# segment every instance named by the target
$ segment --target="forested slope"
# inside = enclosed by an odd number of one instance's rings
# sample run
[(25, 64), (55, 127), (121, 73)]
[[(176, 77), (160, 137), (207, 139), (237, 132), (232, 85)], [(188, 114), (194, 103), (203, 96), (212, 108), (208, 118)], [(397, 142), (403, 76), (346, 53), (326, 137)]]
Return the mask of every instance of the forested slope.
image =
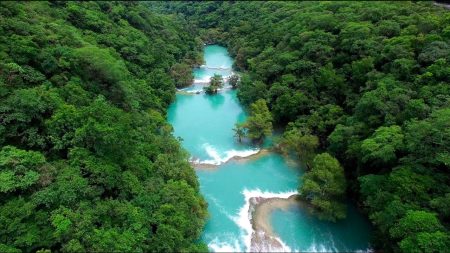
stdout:
[(206, 203), (200, 195), (196, 175), (187, 160), (188, 156), (172, 135), (172, 129), (165, 119), (166, 108), (175, 97), (175, 83), (189, 82), (190, 76), (179, 76), (175, 70), (190, 70), (192, 64), (199, 60), (199, 45), (186, 25), (173, 17), (153, 13), (140, 3), (97, 2), (1, 2), (0, 8), (0, 252), (32, 252), (43, 249), (58, 252), (133, 252), (206, 250), (205, 246), (197, 243), (206, 215)]
[[(287, 126), (284, 138), (280, 143), (301, 151), (300, 158), (306, 160), (313, 156), (307, 152), (328, 152), (338, 159), (344, 168), (349, 186), (348, 191), (362, 203), (376, 229), (374, 239), (375, 247), (390, 251), (417, 252), (446, 252), (450, 247), (449, 226), (450, 204), (450, 64), (450, 12), (426, 2), (252, 2), (154, 3), (152, 8), (182, 15), (200, 29), (204, 41), (217, 42), (227, 46), (236, 59), (236, 67), (244, 72), (239, 85), (238, 97), (247, 106), (261, 98), (266, 100), (277, 125)], [(322, 209), (334, 207), (323, 205)]]

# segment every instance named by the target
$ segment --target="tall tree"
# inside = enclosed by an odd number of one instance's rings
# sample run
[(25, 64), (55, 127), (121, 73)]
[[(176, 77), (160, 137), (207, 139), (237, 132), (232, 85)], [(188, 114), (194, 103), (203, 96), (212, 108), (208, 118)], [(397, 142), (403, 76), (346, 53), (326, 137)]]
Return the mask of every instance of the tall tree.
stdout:
[(245, 124), (241, 123), (236, 123), (234, 129), (233, 127), (234, 134), (235, 132), (234, 136), (239, 140), (237, 141), (242, 142), (242, 139), (247, 136), (247, 132), (248, 130), (245, 126)]
[(301, 196), (309, 201), (314, 208), (314, 211), (320, 219), (335, 221), (346, 217), (346, 205), (342, 202), (345, 200), (346, 184), (346, 180), (344, 174), (344, 170), (336, 159), (327, 153), (318, 154), (318, 155), (314, 158), (311, 169), (302, 176), (302, 181), (299, 190)]
[(291, 129), (284, 132), (282, 137), (278, 145), (281, 150), (284, 154), (288, 154), (290, 151), (294, 151), (302, 163), (306, 165), (307, 169), (311, 167), (311, 163), (313, 159), (316, 154), (315, 152), (319, 145), (319, 139), (315, 136), (310, 134), (307, 130), (301, 128), (293, 127)]
[(250, 115), (246, 121), (243, 126), (247, 129), (247, 133), (248, 137), (258, 142), (262, 141), (264, 137), (272, 135), (273, 126), (272, 128), (272, 117), (270, 112), (264, 99), (259, 99), (254, 103), (250, 105), (249, 113)]
[(204, 88), (204, 89), (207, 94), (216, 94), (218, 91), (218, 89), (222, 88), (224, 84), (223, 78), (221, 75), (215, 74), (210, 79), (209, 85), (205, 87)]
[(404, 217), (399, 220), (399, 222), (390, 229), (391, 236), (400, 240), (399, 245), (400, 249), (405, 252), (445, 252), (450, 246), (450, 236), (445, 233), (445, 228), (440, 223), (435, 214), (424, 211), (408, 211)]
[(233, 89), (236, 89), (238, 86), (239, 80), (239, 76), (236, 74), (234, 74), (230, 76), (228, 80)]

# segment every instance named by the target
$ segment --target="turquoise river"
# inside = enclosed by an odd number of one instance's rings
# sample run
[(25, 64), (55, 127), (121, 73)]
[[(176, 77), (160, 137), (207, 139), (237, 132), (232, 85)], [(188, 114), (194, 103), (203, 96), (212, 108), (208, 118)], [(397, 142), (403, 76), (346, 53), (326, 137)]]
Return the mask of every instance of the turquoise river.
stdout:
[[(303, 173), (301, 168), (277, 154), (273, 153), (257, 156), (252, 159), (230, 159), (234, 157), (246, 157), (259, 152), (257, 147), (238, 143), (233, 136), (234, 123), (245, 121), (246, 115), (236, 96), (236, 91), (225, 86), (218, 94), (209, 96), (200, 91), (214, 73), (220, 74), (225, 77), (232, 74), (232, 59), (225, 48), (217, 45), (209, 45), (204, 48), (205, 65), (194, 69), (194, 84), (179, 91), (174, 102), (169, 109), (168, 120), (173, 125), (175, 136), (181, 137), (183, 147), (189, 151), (200, 182), (201, 191), (208, 203), (209, 219), (204, 229), (202, 239), (212, 251), (249, 251), (253, 249), (251, 245), (253, 229), (251, 219), (249, 199), (253, 197), (273, 198), (272, 197), (286, 198), (295, 193), (299, 183), (299, 178)], [(276, 209), (267, 216), (267, 222), (284, 248), (278, 249), (259, 247), (262, 251), (276, 250), (291, 251), (365, 251), (370, 249), (369, 241), (371, 235), (370, 226), (367, 219), (356, 211), (353, 206), (349, 205), (347, 219), (335, 223), (320, 221), (297, 205), (292, 205), (286, 209)]]

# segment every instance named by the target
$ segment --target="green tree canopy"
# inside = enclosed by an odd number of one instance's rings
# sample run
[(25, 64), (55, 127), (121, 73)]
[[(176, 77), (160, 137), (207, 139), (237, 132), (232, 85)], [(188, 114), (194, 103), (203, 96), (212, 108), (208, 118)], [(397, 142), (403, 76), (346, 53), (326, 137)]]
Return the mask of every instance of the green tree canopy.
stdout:
[(302, 196), (309, 201), (314, 208), (319, 218), (327, 220), (335, 221), (346, 217), (346, 206), (343, 202), (346, 190), (346, 182), (343, 169), (337, 160), (326, 152), (318, 155), (314, 158), (312, 165), (311, 170), (307, 171), (302, 178), (302, 182), (299, 191)]
[(272, 134), (272, 116), (270, 112), (264, 99), (261, 99), (250, 105), (249, 113), (250, 115), (244, 124), (245, 128), (248, 129), (247, 132), (248, 137), (259, 142), (263, 140), (263, 138)]
[(387, 127), (381, 127), (376, 130), (372, 137), (365, 139), (362, 143), (361, 148), (362, 156), (362, 161), (366, 162), (370, 161), (379, 163), (384, 164), (391, 162), (396, 161), (397, 157), (396, 154), (403, 146), (403, 136), (401, 128), (398, 126), (394, 125)]
[(303, 164), (304, 163), (307, 167), (311, 167), (311, 163), (313, 159), (316, 154), (316, 151), (319, 145), (319, 139), (315, 136), (310, 134), (306, 131), (304, 129), (300, 129), (296, 127), (289, 130), (284, 132), (282, 137), (279, 143), (279, 147), (284, 154), (288, 154), (290, 151), (294, 151), (297, 156)]
[(210, 79), (209, 85), (203, 88), (207, 94), (216, 94), (218, 91), (218, 89), (222, 88), (224, 84), (224, 81), (222, 76), (217, 74), (214, 74)]
[(450, 237), (445, 232), (445, 228), (440, 223), (435, 214), (424, 211), (408, 211), (404, 217), (399, 220), (399, 223), (392, 227), (390, 230), (391, 235), (395, 238), (399, 238), (400, 240), (399, 245), (402, 250), (406, 252), (443, 252), (447, 250), (450, 245)]
[(142, 3), (100, 2), (1, 2), (0, 7), (0, 45), (0, 252), (95, 252), (206, 251), (206, 245), (198, 240), (206, 218), (206, 203), (200, 194), (197, 176), (188, 161), (188, 156), (172, 133), (172, 129), (164, 117), (168, 106), (175, 97), (175, 84), (184, 85), (191, 76), (183, 76), (182, 71), (190, 71), (193, 64), (197, 63), (201, 45), (185, 23), (173, 16), (155, 13)]

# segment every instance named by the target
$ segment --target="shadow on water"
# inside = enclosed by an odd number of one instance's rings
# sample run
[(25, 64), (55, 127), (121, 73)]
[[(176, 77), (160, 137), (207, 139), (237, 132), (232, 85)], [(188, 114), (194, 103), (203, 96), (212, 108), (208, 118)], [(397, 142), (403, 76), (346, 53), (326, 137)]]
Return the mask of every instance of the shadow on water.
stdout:
[(212, 108), (216, 110), (221, 107), (224, 103), (225, 102), (225, 98), (222, 94), (218, 93), (219, 94), (209, 95), (205, 94), (205, 96), (210, 96), (208, 100), (207, 100), (211, 105)]

